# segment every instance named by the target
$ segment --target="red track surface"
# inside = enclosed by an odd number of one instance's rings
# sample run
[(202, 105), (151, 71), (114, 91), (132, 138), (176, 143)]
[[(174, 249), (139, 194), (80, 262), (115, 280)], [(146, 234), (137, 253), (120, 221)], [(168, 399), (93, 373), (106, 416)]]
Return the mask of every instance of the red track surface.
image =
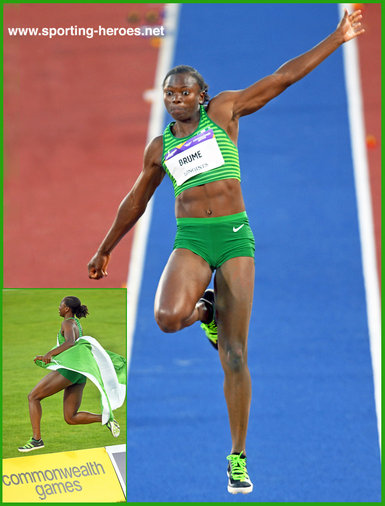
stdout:
[[(140, 170), (147, 133), (150, 105), (143, 100), (143, 91), (153, 87), (158, 52), (156, 40), (139, 37), (55, 37), (11, 37), (5, 34), (5, 175), (4, 287), (120, 287), (126, 283), (132, 231), (112, 254), (108, 279), (97, 282), (88, 279), (86, 265), (111, 223), (119, 203), (131, 186)], [(148, 25), (148, 15), (155, 12), (155, 17), (163, 11), (162, 4), (7, 4), (4, 11), (5, 27), (123, 27)], [(137, 12), (138, 23), (127, 20)], [(162, 24), (160, 15), (155, 24)]]
[(359, 4), (363, 11), (366, 33), (359, 38), (359, 52), (362, 90), (364, 106), (365, 126), (372, 198), (376, 245), (379, 280), (381, 280), (381, 4)]
[[(119, 287), (125, 284), (132, 237), (132, 231), (113, 253), (108, 278), (97, 283), (87, 278), (86, 265), (112, 221), (118, 204), (131, 186), (140, 170), (146, 138), (150, 107), (143, 99), (143, 92), (153, 86), (158, 52), (155, 41), (138, 37), (97, 37), (90, 39), (83, 37), (10, 37), (5, 33), (5, 164), (4, 287)], [(7, 4), (5, 8), (5, 27), (98, 27), (138, 26), (147, 23), (145, 15), (162, 13), (163, 4)], [(379, 273), (380, 269), (381, 188), (380, 67), (380, 4), (362, 4), (367, 34), (359, 38), (359, 45), (366, 132), (368, 136), (368, 151)], [(140, 20), (137, 25), (127, 20), (135, 12)]]

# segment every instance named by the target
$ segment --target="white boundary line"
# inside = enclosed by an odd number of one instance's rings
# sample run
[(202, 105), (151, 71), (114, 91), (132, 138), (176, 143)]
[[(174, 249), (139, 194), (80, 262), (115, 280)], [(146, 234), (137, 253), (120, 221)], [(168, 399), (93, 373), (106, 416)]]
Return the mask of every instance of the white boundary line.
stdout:
[[(381, 450), (381, 317), (379, 283), (376, 261), (376, 256), (372, 210), (368, 163), (365, 141), (364, 121), (359, 66), (359, 58), (357, 40), (355, 39), (343, 45), (344, 66), (348, 103), (348, 108), (355, 182), (357, 201), (363, 270), (366, 298), (367, 313), (370, 343), (370, 347), (374, 381), (374, 387), (379, 443)], [(350, 4), (339, 4), (339, 12), (342, 17), (345, 7), (349, 10)]]
[[(127, 286), (127, 373), (129, 373), (133, 341), (136, 323), (138, 302), (139, 298), (149, 229), (150, 228), (153, 204), (153, 198), (148, 204), (145, 212), (137, 223), (135, 227), (134, 235), (130, 259)], [(162, 132), (164, 117), (164, 111), (162, 87), (162, 82), (165, 75), (172, 65), (177, 34), (180, 4), (165, 4), (165, 12), (164, 25), (166, 34), (162, 41), (159, 53), (155, 78), (153, 100), (151, 109), (149, 126), (147, 134), (147, 143)]]

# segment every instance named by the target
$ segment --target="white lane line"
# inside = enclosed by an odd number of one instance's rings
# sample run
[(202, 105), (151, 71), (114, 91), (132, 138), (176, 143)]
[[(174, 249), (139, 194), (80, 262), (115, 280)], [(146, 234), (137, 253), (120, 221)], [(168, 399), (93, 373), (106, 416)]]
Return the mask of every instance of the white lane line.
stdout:
[[(127, 370), (129, 374), (134, 334), (136, 325), (137, 310), (145, 258), (146, 248), (152, 213), (153, 203), (153, 197), (148, 205), (146, 210), (138, 222), (135, 227), (133, 242), (129, 265), (127, 285)], [(180, 8), (180, 4), (165, 4), (165, 15), (163, 24), (165, 29), (165, 36), (162, 40), (158, 58), (151, 108), (149, 126), (147, 134), (147, 143), (156, 136), (162, 133), (165, 112), (163, 103), (162, 82), (167, 72), (171, 67), (173, 61), (174, 51), (177, 35), (177, 31)]]
[[(381, 318), (379, 281), (376, 261), (375, 238), (373, 222), (368, 163), (365, 141), (364, 119), (359, 66), (359, 58), (357, 40), (355, 39), (343, 45), (344, 68), (348, 101), (348, 108), (355, 182), (357, 201), (363, 270), (366, 298), (367, 313), (374, 384), (374, 388), (379, 444), (381, 449)], [(350, 9), (350, 4), (339, 4), (340, 15), (343, 15), (344, 8)]]

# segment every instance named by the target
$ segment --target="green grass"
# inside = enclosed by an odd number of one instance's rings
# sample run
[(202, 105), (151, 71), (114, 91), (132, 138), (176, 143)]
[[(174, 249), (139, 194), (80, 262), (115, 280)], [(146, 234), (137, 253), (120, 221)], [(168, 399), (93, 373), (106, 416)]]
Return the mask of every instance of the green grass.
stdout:
[[(31, 437), (32, 433), (29, 416), (27, 395), (46, 372), (34, 364), (33, 358), (37, 355), (44, 354), (56, 345), (56, 336), (62, 321), (58, 313), (59, 302), (66, 296), (71, 295), (77, 296), (89, 308), (89, 314), (86, 319), (81, 319), (84, 335), (90, 335), (98, 340), (104, 348), (126, 356), (126, 290), (122, 289), (9, 289), (3, 291), (3, 379), (2, 388), (3, 438), (2, 455), (4, 459), (24, 455), (18, 452), (17, 447), (23, 445)], [(42, 401), (43, 416), (41, 424), (42, 436), (45, 446), (39, 453), (49, 453), (126, 443), (126, 403), (114, 413), (121, 426), (121, 436), (114, 439), (108, 429), (100, 424), (70, 426), (65, 423), (63, 416), (63, 394), (60, 392)], [(96, 387), (88, 380), (84, 391), (81, 409), (97, 413), (101, 413), (100, 394)]]

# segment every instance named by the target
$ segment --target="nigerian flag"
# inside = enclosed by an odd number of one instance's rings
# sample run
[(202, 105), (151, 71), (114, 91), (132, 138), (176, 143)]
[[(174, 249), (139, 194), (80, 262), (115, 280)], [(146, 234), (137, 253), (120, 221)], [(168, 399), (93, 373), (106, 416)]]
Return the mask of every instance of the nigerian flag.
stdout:
[(100, 391), (102, 408), (102, 424), (106, 424), (109, 420), (113, 418), (113, 410), (118, 408), (123, 404), (126, 393), (126, 384), (127, 376), (126, 359), (118, 354), (105, 350), (96, 339), (90, 336), (83, 336), (78, 338), (74, 346), (59, 354), (51, 358), (51, 362), (46, 364), (40, 360), (35, 361), (37, 365), (46, 369), (55, 370), (62, 368), (80, 373), (90, 379)]

